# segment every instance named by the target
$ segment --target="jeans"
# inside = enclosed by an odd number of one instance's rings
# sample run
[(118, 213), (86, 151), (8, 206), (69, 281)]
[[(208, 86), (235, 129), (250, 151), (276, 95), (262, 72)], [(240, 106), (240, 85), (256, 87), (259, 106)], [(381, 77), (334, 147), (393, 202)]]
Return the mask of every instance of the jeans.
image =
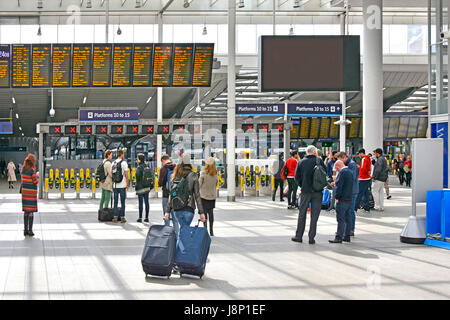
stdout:
[(182, 228), (190, 225), (193, 219), (194, 215), (194, 213), (190, 211), (184, 210), (177, 210), (179, 211), (174, 211), (176, 218), (180, 225), (180, 227), (177, 233), (177, 237), (179, 240), (179, 233)]
[[(125, 217), (125, 208), (126, 192), (126, 188), (115, 188), (114, 191), (114, 217), (116, 217), (120, 218)], [(118, 200), (120, 194), (121, 204), (121, 209), (119, 213), (118, 211)]]
[(283, 199), (284, 185), (284, 181), (281, 179), (274, 179), (274, 188), (272, 196), (273, 201), (275, 198), (278, 187), (280, 188), (280, 200)]
[(411, 187), (411, 184), (412, 174), (410, 171), (409, 173), (405, 173), (405, 179), (406, 185), (407, 187)]
[(336, 187), (337, 186), (333, 187), (332, 197), (330, 203), (330, 209), (335, 209), (335, 204), (336, 198), (335, 200), (336, 191)]
[(356, 207), (356, 202), (358, 195), (357, 193), (352, 195), (352, 203), (351, 220), (351, 228), (350, 228), (353, 233), (355, 231), (356, 215), (357, 208)]
[(298, 186), (294, 178), (287, 178), (289, 188), (288, 197), (288, 205), (294, 206), (298, 207), (297, 198), (297, 190)]
[(336, 217), (338, 224), (336, 239), (343, 240), (341, 239), (350, 238), (351, 226), (352, 220), (351, 222), (352, 203), (338, 202), (336, 206)]
[(383, 210), (384, 208), (384, 182), (377, 180), (374, 181), (372, 187), (375, 204), (375, 208), (378, 209)]
[(111, 191), (102, 189), (102, 194), (101, 198), (100, 205), (99, 209), (107, 208), (109, 204), (109, 202), (111, 198)]
[(322, 192), (316, 192), (314, 193), (301, 193), (300, 197), (299, 214), (296, 235), (297, 238), (302, 239), (304, 233), (306, 221), (307, 210), (311, 203), (311, 218), (309, 232), (309, 240), (314, 240), (316, 234), (317, 224), (320, 214), (321, 210), (322, 196)]
[(358, 208), (362, 200), (363, 204), (363, 208), (367, 211), (370, 211), (370, 203), (369, 205), (370, 198), (370, 194), (371, 180), (359, 180), (359, 193), (356, 202), (356, 208)]
[[(169, 218), (170, 218), (168, 221), (164, 220), (164, 224), (167, 226), (170, 226), (170, 220), (171, 218), (172, 220), (173, 226), (177, 235), (178, 235), (179, 231), (179, 223), (175, 214), (174, 213), (173, 209), (170, 213)], [(165, 215), (169, 199), (170, 198), (165, 198), (163, 197), (162, 199), (163, 215)]]
[(145, 218), (148, 219), (149, 215), (149, 193), (143, 193), (145, 194), (140, 194), (138, 195), (139, 207), (139, 218), (140, 220), (142, 218), (143, 206), (145, 202), (145, 212), (146, 210)]

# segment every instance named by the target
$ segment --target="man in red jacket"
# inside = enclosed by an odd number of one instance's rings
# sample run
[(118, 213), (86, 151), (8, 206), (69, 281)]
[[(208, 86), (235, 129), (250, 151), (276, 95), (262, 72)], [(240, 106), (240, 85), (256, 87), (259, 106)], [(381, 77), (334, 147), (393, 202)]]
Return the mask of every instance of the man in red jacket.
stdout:
[(298, 186), (295, 180), (295, 171), (297, 167), (298, 162), (300, 159), (297, 151), (291, 151), (291, 157), (286, 162), (281, 172), (283, 180), (287, 180), (289, 189), (288, 194), (288, 209), (293, 209), (298, 208), (297, 197), (297, 190)]
[(371, 176), (371, 168), (372, 164), (370, 156), (365, 154), (365, 150), (362, 149), (358, 152), (361, 159), (361, 162), (359, 166), (359, 192), (358, 196), (356, 200), (356, 205), (355, 212), (359, 207), (362, 200), (363, 202), (363, 208), (367, 214), (370, 212), (370, 207), (369, 200), (370, 202)]

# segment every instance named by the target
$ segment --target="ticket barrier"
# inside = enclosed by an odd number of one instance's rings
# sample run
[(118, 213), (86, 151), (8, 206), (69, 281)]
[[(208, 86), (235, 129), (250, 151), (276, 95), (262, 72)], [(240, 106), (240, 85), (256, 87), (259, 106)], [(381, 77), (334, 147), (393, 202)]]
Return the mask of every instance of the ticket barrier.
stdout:
[[(95, 199), (96, 197), (96, 183), (97, 185), (96, 179), (90, 179), (92, 191), (92, 199)], [(87, 170), (89, 170), (88, 168)]]
[(64, 186), (67, 190), (69, 187), (69, 170), (66, 168), (64, 171), (64, 176), (63, 178), (64, 182)]
[[(54, 170), (52, 169), (49, 170), (48, 179), (47, 177), (48, 181), (48, 185), (50, 189), (53, 189), (54, 181)], [(48, 200), (48, 196), (47, 194), (47, 198)]]
[(136, 168), (133, 168), (131, 171), (131, 175), (132, 187), (135, 188), (136, 186)]
[(70, 188), (74, 189), (76, 187), (76, 183), (75, 170), (72, 168), (70, 171)]
[(60, 189), (61, 199), (64, 199), (65, 185), (64, 176), (61, 174), (62, 175), (60, 181)]
[(79, 169), (80, 184), (80, 188), (84, 188), (85, 180), (84, 169), (82, 168)]
[(219, 197), (219, 190), (222, 186), (223, 188), (224, 183), (224, 179), (222, 174), (220, 170), (218, 173), (217, 193), (217, 197)]
[(76, 199), (80, 199), (80, 180), (79, 176), (77, 176), (76, 181)]
[(159, 185), (158, 187), (160, 172), (160, 168), (157, 168), (157, 170), (155, 174), (155, 195), (157, 199), (158, 197)]
[(46, 174), (44, 186), (44, 199), (48, 200), (49, 183), (49, 178)]
[(240, 184), (240, 189), (241, 197), (244, 197), (244, 193), (245, 179), (245, 170), (243, 166), (241, 166), (239, 170)]
[(55, 188), (58, 189), (60, 188), (61, 181), (59, 169), (56, 169), (55, 172)]
[(254, 172), (255, 175), (256, 195), (258, 197), (260, 193), (260, 183), (261, 175), (260, 168), (257, 166), (256, 165)]
[(90, 169), (89, 168), (85, 170), (85, 185), (86, 189), (90, 188), (92, 180), (91, 177), (90, 173)]

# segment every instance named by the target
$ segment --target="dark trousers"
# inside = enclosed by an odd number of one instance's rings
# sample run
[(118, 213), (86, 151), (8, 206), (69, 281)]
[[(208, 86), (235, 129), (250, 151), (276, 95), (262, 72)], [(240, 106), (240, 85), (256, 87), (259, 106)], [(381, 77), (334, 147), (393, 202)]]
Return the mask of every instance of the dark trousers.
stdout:
[(274, 188), (272, 197), (274, 201), (278, 187), (280, 188), (280, 200), (283, 199), (284, 185), (284, 181), (281, 179), (275, 179), (274, 182)]
[(407, 187), (411, 187), (411, 182), (412, 174), (410, 171), (409, 173), (405, 173), (405, 179), (406, 185)]
[(352, 226), (352, 204), (351, 202), (347, 203), (342, 202), (338, 202), (336, 205), (336, 217), (338, 224), (337, 230), (336, 239), (343, 240), (341, 239), (349, 238)]
[[(126, 188), (114, 188), (114, 217), (120, 217), (118, 218), (125, 217), (125, 208), (126, 192)], [(120, 194), (121, 205), (121, 209), (119, 213), (118, 210), (118, 200)]]
[(405, 181), (405, 173), (403, 169), (402, 168), (398, 170), (398, 174), (400, 185), (404, 185), (403, 184)]
[(309, 240), (314, 240), (316, 234), (317, 224), (320, 214), (321, 210), (322, 196), (322, 192), (316, 192), (312, 193), (301, 193), (300, 197), (299, 214), (296, 235), (297, 238), (302, 239), (304, 232), (306, 223), (306, 219), (307, 209), (309, 208), (309, 204), (311, 204), (311, 218), (309, 232)]
[(297, 192), (298, 186), (294, 178), (287, 178), (289, 188), (288, 197), (288, 205), (297, 206), (298, 206), (297, 199)]
[(140, 194), (138, 195), (139, 207), (139, 219), (143, 218), (142, 217), (143, 207), (145, 202), (145, 218), (148, 219), (149, 215), (149, 193), (143, 193), (145, 194)]
[(370, 211), (370, 206), (369, 202), (370, 200), (370, 196), (371, 180), (359, 180), (359, 192), (358, 196), (356, 200), (356, 210), (358, 209), (361, 203), (362, 201), (363, 203), (363, 208), (368, 211)]

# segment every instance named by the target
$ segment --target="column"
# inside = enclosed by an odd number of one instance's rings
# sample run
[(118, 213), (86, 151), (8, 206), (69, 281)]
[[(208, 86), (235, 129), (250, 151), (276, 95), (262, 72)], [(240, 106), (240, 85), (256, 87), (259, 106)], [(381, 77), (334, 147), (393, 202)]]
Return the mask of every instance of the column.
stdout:
[[(157, 91), (157, 122), (160, 123), (163, 121), (163, 88), (158, 86)], [(162, 135), (158, 133), (157, 138), (157, 156), (155, 159), (157, 168), (161, 168), (161, 161), (160, 161), (162, 154)], [(162, 16), (160, 13), (158, 16), (158, 42), (161, 43), (163, 42), (163, 27)]]
[[(43, 133), (39, 133), (39, 143), (38, 162), (39, 176), (38, 197), (39, 199), (43, 199), (43, 191), (45, 178), (44, 169), (44, 140)], [(40, 126), (37, 127), (40, 129)]]
[(231, 202), (235, 202), (235, 131), (236, 127), (235, 104), (235, 80), (236, 76), (235, 71), (235, 59), (236, 49), (235, 45), (236, 31), (236, 4), (235, 0), (228, 0), (228, 66), (227, 70), (228, 90), (227, 96), (228, 101), (227, 110), (227, 149), (226, 147), (227, 155), (227, 201)]
[[(345, 124), (346, 116), (346, 92), (340, 92), (340, 102), (342, 105), (342, 115), (340, 118), (341, 123), (340, 126), (340, 141), (339, 146), (341, 147), (338, 149), (342, 152), (346, 152), (346, 122)], [(346, 35), (346, 18), (348, 18), (345, 13), (340, 15), (340, 19), (341, 35)]]
[[(448, 94), (449, 90), (448, 90), (450, 85), (448, 82), (447, 84), (447, 98), (448, 102), (447, 109), (448, 114), (447, 127), (447, 153), (444, 157), (444, 162), (445, 160), (445, 156), (447, 156), (447, 171), (448, 175), (447, 182), (447, 189), (450, 185), (450, 158), (449, 154), (450, 150), (450, 95)], [(450, 48), (448, 44), (447, 45), (447, 54), (448, 62), (447, 66), (448, 66), (450, 66)], [(447, 77), (450, 73), (449, 67), (448, 67), (447, 68)], [(450, 10), (450, 2), (449, 0), (447, 9)], [(450, 20), (449, 18), (448, 25), (449, 29), (447, 30), (450, 30)], [(443, 78), (441, 84), (443, 87)], [(441, 92), (442, 97), (443, 99), (443, 92)], [(437, 46), (441, 48), (441, 45)], [(442, 60), (442, 55), (440, 55), (440, 56)], [(431, 131), (431, 126), (429, 130)], [(441, 1), (441, 5), (442, 7), (442, 3)], [(442, 78), (442, 73), (441, 76)]]
[(363, 145), (367, 153), (372, 152), (374, 149), (383, 147), (383, 66), (382, 43), (382, 0), (363, 0), (363, 26), (364, 38), (363, 61)]

